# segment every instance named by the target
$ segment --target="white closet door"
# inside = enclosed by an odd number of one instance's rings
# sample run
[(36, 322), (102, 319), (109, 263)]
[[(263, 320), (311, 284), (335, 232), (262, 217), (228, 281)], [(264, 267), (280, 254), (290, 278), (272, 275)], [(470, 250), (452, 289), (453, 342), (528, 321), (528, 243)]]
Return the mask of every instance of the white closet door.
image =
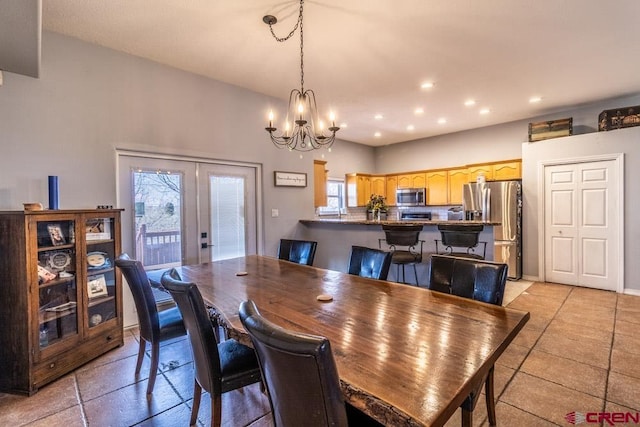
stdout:
[(545, 167), (545, 280), (552, 282), (591, 287), (608, 290), (616, 290), (618, 282), (618, 214), (615, 210), (615, 198), (618, 193), (617, 175), (614, 168), (615, 161), (603, 161), (556, 165)]

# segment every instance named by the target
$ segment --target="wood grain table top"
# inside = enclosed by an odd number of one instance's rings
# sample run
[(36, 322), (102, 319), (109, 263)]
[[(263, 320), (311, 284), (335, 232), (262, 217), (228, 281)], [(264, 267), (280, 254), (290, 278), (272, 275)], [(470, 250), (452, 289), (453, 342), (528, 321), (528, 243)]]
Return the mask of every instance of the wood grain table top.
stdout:
[[(471, 391), (478, 388), (489, 370), (528, 320), (529, 313), (491, 305), (407, 285), (364, 278), (334, 271), (305, 266), (264, 256), (249, 256), (193, 266), (183, 266), (179, 270), (183, 280), (196, 283), (206, 303), (216, 310), (222, 324), (231, 336), (245, 343), (251, 344), (238, 316), (239, 305), (243, 300), (252, 299), (264, 317), (283, 327), (302, 332), (325, 336), (330, 340), (338, 369), (345, 400), (386, 425), (443, 425), (458, 408)], [(323, 293), (334, 298), (328, 302), (319, 301), (317, 297)]]

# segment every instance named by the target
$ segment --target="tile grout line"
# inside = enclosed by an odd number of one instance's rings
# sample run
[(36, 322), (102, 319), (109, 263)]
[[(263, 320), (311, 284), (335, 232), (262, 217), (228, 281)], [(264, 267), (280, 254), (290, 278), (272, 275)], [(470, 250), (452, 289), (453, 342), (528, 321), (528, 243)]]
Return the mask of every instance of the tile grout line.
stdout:
[(81, 412), (81, 416), (84, 427), (88, 427), (88, 422), (86, 414), (84, 407), (84, 402), (81, 396), (79, 385), (76, 372), (74, 371), (73, 377), (74, 381), (74, 388), (76, 393), (76, 397), (78, 401), (80, 412)]
[(616, 326), (616, 322), (618, 315), (618, 308), (619, 296), (616, 292), (615, 311), (614, 309), (613, 326), (610, 344), (608, 362), (608, 366), (606, 376), (604, 395), (602, 411), (604, 412), (608, 401), (609, 383), (609, 379), (611, 371), (612, 363), (612, 359), (613, 347), (615, 339)]

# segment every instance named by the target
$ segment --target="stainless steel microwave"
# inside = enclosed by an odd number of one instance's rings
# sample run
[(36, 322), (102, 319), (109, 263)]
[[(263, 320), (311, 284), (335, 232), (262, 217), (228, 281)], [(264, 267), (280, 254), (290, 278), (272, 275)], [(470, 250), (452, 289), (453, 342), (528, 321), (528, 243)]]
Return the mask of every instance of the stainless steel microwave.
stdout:
[(426, 188), (402, 188), (396, 190), (396, 206), (426, 206)]

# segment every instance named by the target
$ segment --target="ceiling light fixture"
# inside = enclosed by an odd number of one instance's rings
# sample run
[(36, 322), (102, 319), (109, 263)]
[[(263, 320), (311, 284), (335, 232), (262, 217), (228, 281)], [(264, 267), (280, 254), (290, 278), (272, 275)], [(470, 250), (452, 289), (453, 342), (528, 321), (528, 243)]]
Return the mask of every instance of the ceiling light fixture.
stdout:
[(414, 113), (417, 115), (422, 114), (424, 113), (424, 109), (420, 107), (419, 107), (415, 109)]
[(383, 119), (383, 115), (381, 114), (376, 114), (374, 117), (374, 119), (379, 120)]
[(479, 114), (484, 115), (488, 114), (490, 113), (490, 109), (486, 108), (484, 108), (479, 111)]
[(415, 129), (414, 125), (408, 125), (407, 127), (407, 131), (414, 131)]
[(542, 98), (538, 96), (534, 96), (529, 99), (529, 103), (537, 103), (541, 101), (542, 99)]
[(439, 118), (437, 122), (439, 123), (437, 124), (445, 124), (447, 123), (447, 119), (445, 118)]
[(335, 115), (331, 111), (330, 116), (331, 125), (328, 129), (330, 135), (325, 135), (323, 122), (319, 120), (314, 92), (310, 89), (304, 90), (303, 15), (303, 8), (304, 0), (300, 0), (299, 17), (294, 27), (288, 36), (280, 38), (274, 33), (273, 25), (277, 23), (277, 18), (271, 15), (264, 16), (262, 21), (269, 25), (272, 36), (279, 42), (283, 42), (292, 37), (298, 27), (300, 31), (300, 74), (301, 78), (300, 89), (293, 89), (290, 94), (284, 132), (279, 136), (273, 134), (278, 130), (273, 125), (274, 116), (272, 110), (269, 114), (269, 125), (265, 130), (269, 132), (272, 141), (277, 147), (300, 151), (309, 151), (323, 147), (330, 148), (335, 140), (335, 134), (340, 128), (335, 125)]
[(472, 106), (476, 104), (476, 101), (472, 99), (470, 99), (466, 101), (465, 100), (464, 105), (468, 107)]
[(436, 85), (432, 82), (424, 82), (426, 83), (422, 83), (421, 86), (422, 89), (429, 89), (434, 87)]

